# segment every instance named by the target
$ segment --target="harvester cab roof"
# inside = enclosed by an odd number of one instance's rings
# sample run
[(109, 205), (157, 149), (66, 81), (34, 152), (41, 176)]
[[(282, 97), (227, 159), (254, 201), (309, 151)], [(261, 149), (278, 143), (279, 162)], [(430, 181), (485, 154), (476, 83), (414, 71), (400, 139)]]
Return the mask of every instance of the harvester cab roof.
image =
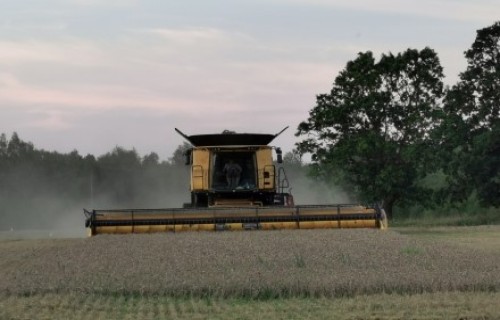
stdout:
[(204, 147), (223, 146), (260, 146), (269, 145), (273, 140), (289, 128), (287, 126), (276, 134), (248, 133), (238, 133), (229, 130), (225, 130), (219, 134), (201, 134), (188, 136), (175, 127), (176, 132), (186, 139), (190, 143), (195, 147), (199, 147), (204, 146)]

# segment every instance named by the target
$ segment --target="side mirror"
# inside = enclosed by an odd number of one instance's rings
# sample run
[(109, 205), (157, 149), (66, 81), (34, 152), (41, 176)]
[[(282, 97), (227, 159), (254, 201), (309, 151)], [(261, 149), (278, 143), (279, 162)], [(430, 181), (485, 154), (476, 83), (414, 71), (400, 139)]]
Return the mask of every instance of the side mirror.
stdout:
[(276, 148), (277, 159), (277, 163), (281, 164), (282, 162), (283, 164), (282, 150), (280, 148)]

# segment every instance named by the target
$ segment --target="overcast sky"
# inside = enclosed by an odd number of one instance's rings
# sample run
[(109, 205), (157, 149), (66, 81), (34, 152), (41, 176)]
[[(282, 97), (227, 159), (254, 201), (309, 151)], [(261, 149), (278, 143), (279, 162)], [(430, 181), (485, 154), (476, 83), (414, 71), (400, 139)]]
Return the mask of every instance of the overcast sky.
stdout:
[(166, 160), (183, 140), (173, 129), (177, 127), (187, 134), (215, 133), (228, 129), (240, 132), (275, 133), (287, 126), (291, 127), (273, 142), (288, 152), (297, 140), (294, 134), (299, 123), (307, 118), (318, 94), (328, 92), (338, 72), (361, 51), (373, 51), (377, 57), (388, 52), (398, 53), (408, 48), (421, 49), (428, 46), (437, 51), (444, 69), (447, 84), (454, 83), (467, 64), (462, 53), (472, 45), (477, 30), (491, 25), (500, 18), (499, 0), (384, 0), (380, 1), (360, 0), (204, 0), (0, 0), (0, 131), (10, 136), (15, 130), (22, 139), (33, 142), (37, 148), (67, 152), (77, 149), (80, 154), (102, 155), (117, 146), (136, 149), (142, 156), (153, 151)]

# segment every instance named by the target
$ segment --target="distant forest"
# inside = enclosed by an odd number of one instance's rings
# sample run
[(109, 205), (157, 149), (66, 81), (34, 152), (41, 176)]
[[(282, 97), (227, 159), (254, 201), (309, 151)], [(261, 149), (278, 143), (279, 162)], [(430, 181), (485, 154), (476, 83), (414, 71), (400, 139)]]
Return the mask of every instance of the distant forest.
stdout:
[[(284, 157), (294, 194), (301, 203), (324, 203), (330, 201), (359, 201), (363, 203), (381, 203), (390, 217), (454, 214), (474, 215), (489, 210), (499, 222), (500, 192), (500, 21), (478, 31), (475, 41), (465, 53), (467, 68), (460, 75), (457, 83), (449, 87), (443, 84), (443, 70), (436, 52), (428, 47), (421, 50), (411, 49), (395, 54), (384, 54), (378, 59), (369, 51), (360, 53), (340, 71), (330, 92), (317, 95), (316, 104), (310, 111), (308, 119), (300, 123), (297, 129), (297, 148)], [(103, 156), (80, 156), (77, 151), (66, 154), (38, 150), (31, 143), (22, 141), (15, 132), (8, 140), (6, 134), (0, 135), (0, 231), (15, 227), (53, 227), (66, 216), (83, 220), (80, 208), (125, 208), (179, 207), (189, 200), (189, 167), (184, 166), (182, 154), (187, 145), (180, 145), (168, 161), (161, 161), (155, 152), (142, 157), (135, 151), (118, 147)], [(312, 163), (302, 164), (302, 154), (311, 154)]]
[(118, 146), (110, 152), (96, 158), (92, 155), (82, 156), (76, 151), (66, 154), (36, 149), (32, 143), (23, 141), (16, 132), (8, 140), (5, 133), (0, 135), (0, 230), (29, 227), (48, 228), (57, 227), (57, 223), (80, 220), (83, 227), (83, 208), (144, 208), (180, 206), (189, 200), (189, 169), (184, 164), (182, 156), (183, 146), (179, 147), (168, 161), (160, 161), (157, 153), (151, 153), (142, 157), (134, 150), (126, 150)]

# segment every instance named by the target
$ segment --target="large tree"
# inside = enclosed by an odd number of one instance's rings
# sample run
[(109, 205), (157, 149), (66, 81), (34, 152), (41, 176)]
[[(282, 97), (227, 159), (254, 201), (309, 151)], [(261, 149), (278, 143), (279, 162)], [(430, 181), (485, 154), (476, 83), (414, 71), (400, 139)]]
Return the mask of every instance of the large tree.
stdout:
[(460, 74), (460, 80), (447, 92), (444, 104), (444, 120), (439, 132), (441, 140), (440, 146), (445, 170), (449, 177), (450, 188), (449, 193), (453, 200), (465, 200), (473, 191), (477, 192), (480, 201), (485, 205), (500, 205), (500, 177), (499, 142), (500, 122), (499, 118), (500, 106), (500, 21), (491, 26), (478, 30), (476, 38), (471, 47), (465, 54), (468, 64), (466, 70)]
[(298, 144), (299, 151), (311, 153), (317, 169), (317, 173), (326, 177), (334, 176), (337, 181), (351, 187), (351, 191), (364, 201), (382, 201), (386, 211), (391, 217), (393, 207), (398, 201), (411, 199), (423, 192), (416, 182), (427, 169), (427, 150), (430, 143), (429, 132), (436, 126), (440, 107), (439, 102), (443, 95), (442, 70), (437, 54), (429, 47), (422, 50), (409, 49), (396, 55), (385, 53), (377, 63), (371, 52), (360, 53), (354, 61), (348, 62), (346, 67), (336, 78), (330, 93), (318, 95), (316, 105), (310, 111), (308, 119), (299, 125), (296, 136), (308, 136)]

